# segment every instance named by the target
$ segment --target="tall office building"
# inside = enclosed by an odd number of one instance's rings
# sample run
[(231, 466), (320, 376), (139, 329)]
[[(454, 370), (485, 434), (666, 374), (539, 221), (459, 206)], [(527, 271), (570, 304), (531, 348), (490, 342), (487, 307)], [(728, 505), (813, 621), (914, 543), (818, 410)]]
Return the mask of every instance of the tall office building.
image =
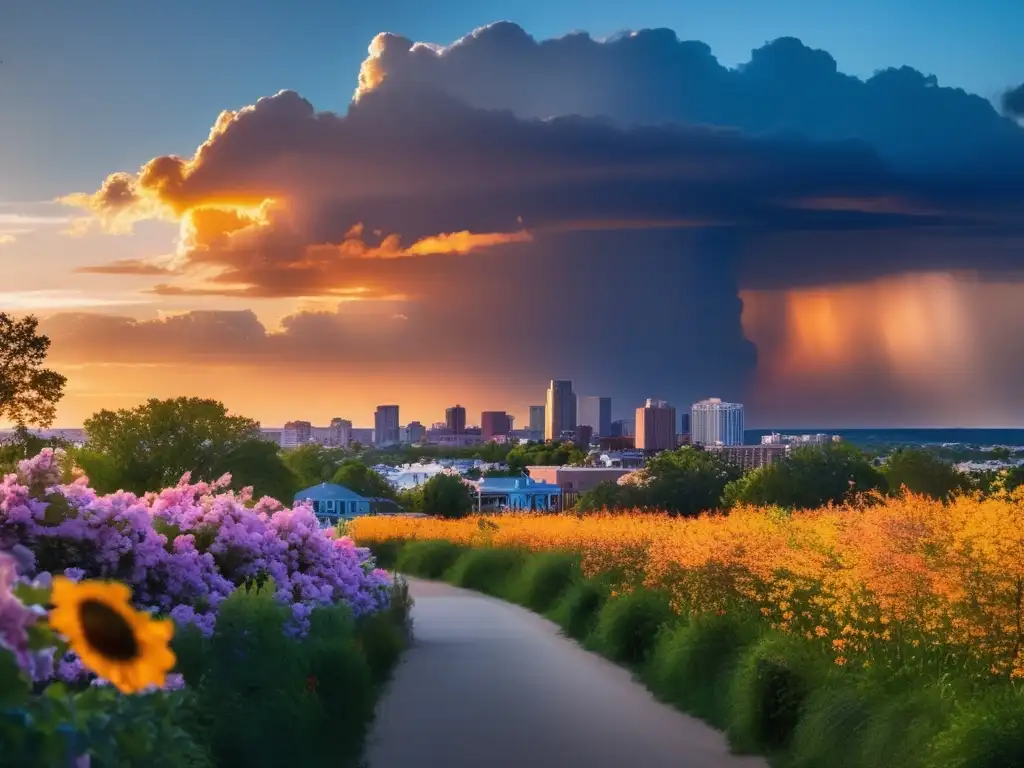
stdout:
[(329, 430), (329, 444), (343, 447), (348, 446), (352, 439), (352, 421), (339, 418), (333, 418), (330, 423)]
[(610, 397), (584, 396), (579, 399), (577, 419), (577, 424), (590, 426), (595, 436), (606, 437), (611, 435), (611, 401)]
[(504, 411), (484, 411), (481, 415), (481, 433), (483, 441), (488, 441), (499, 436), (508, 436), (512, 430), (512, 418)]
[(529, 430), (542, 436), (545, 431), (545, 405), (531, 405), (529, 408)]
[(446, 427), (454, 434), (460, 434), (464, 433), (466, 425), (466, 409), (462, 406), (457, 404), (446, 409)]
[(376, 446), (383, 447), (399, 444), (400, 438), (399, 405), (379, 405), (375, 411), (374, 441)]
[(644, 406), (636, 409), (636, 436), (635, 443), (637, 450), (652, 451), (673, 450), (676, 446), (676, 409), (663, 400), (647, 399)]
[(424, 425), (418, 421), (410, 421), (406, 428), (406, 434), (409, 443), (416, 444), (424, 441), (426, 433), (426, 429)]
[(691, 408), (691, 443), (705, 445), (744, 445), (744, 410), (742, 404), (724, 402), (718, 398), (710, 398), (693, 404)]
[(576, 396), (572, 389), (572, 382), (564, 380), (551, 380), (547, 393), (545, 409), (545, 440), (560, 440), (565, 432), (575, 434), (577, 405)]
[(630, 437), (635, 436), (635, 419), (624, 419), (612, 422), (610, 433), (612, 437)]
[(289, 448), (307, 444), (312, 440), (312, 426), (310, 422), (304, 421), (291, 421), (286, 423), (283, 428), (282, 446)]

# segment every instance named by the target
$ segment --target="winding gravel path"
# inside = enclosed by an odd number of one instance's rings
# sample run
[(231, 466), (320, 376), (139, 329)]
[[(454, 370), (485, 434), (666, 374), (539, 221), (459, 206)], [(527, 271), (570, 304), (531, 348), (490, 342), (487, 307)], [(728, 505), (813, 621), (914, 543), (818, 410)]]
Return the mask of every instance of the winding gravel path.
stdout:
[(587, 651), (560, 635), (557, 626), (518, 606), (440, 583), (411, 580), (415, 637), (378, 708), (377, 717), (366, 755), (370, 768), (767, 768), (761, 758), (730, 756), (723, 736), (699, 721), (658, 702), (624, 670)]

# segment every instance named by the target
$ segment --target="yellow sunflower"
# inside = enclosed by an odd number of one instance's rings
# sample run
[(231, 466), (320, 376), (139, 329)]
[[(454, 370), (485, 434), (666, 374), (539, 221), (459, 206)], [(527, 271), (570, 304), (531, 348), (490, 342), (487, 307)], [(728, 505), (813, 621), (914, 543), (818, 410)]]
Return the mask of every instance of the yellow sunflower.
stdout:
[(175, 665), (175, 656), (168, 646), (173, 634), (173, 622), (154, 618), (133, 608), (130, 602), (131, 589), (119, 582), (87, 581), (76, 583), (64, 577), (54, 577), (49, 618), (50, 626), (67, 639), (70, 647), (81, 659), (83, 665), (111, 683), (124, 693), (136, 693), (151, 685), (162, 687), (168, 673)]

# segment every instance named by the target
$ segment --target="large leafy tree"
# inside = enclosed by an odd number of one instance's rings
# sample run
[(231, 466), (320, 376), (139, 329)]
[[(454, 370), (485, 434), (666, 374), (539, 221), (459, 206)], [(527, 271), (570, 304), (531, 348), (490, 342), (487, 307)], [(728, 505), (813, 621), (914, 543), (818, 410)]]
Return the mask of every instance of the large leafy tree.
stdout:
[(464, 517), (472, 511), (475, 501), (475, 496), (469, 486), (458, 476), (440, 472), (432, 477), (423, 484), (421, 510), (427, 514), (450, 518), (457, 518)]
[(956, 493), (971, 490), (970, 478), (957, 470), (950, 464), (928, 451), (917, 448), (903, 448), (895, 451), (889, 456), (883, 471), (891, 491), (895, 493), (904, 488), (912, 492), (929, 496), (936, 499), (946, 500)]
[(350, 459), (343, 462), (336, 471), (331, 481), (367, 498), (381, 498), (392, 499), (396, 497), (394, 489), (385, 478), (358, 460)]
[(50, 344), (49, 338), (38, 332), (38, 321), (33, 315), (17, 319), (5, 313), (0, 313), (0, 418), (13, 422), (23, 429), (26, 425), (50, 426), (55, 418), (56, 405), (63, 394), (66, 378), (54, 371), (43, 367)]
[(632, 483), (620, 484), (615, 481), (606, 481), (600, 483), (590, 490), (581, 494), (574, 510), (579, 513), (586, 513), (602, 511), (621, 511), (647, 507), (645, 489)]
[(279, 473), (275, 463), (281, 463), (276, 450), (266, 451), (248, 443), (259, 440), (259, 424), (251, 419), (229, 414), (225, 406), (214, 400), (182, 397), (168, 400), (153, 399), (135, 409), (102, 410), (85, 421), (88, 443), (78, 460), (86, 472), (120, 488), (139, 493), (175, 484), (185, 472), (191, 472), (193, 480), (214, 480), (227, 470), (239, 474), (233, 485), (238, 488), (243, 479), (256, 478), (266, 472)]
[(525, 472), (527, 465), (542, 466), (581, 465), (587, 456), (570, 442), (553, 442), (551, 443), (530, 443), (516, 446), (509, 451), (506, 460), (513, 475), (519, 475)]
[(285, 463), (295, 475), (300, 488), (305, 488), (331, 480), (348, 454), (343, 449), (322, 446), (318, 444), (310, 443), (285, 452), (283, 458)]
[(886, 479), (864, 454), (852, 445), (840, 443), (819, 447), (806, 447), (794, 449), (789, 455), (769, 465), (749, 473), (729, 486), (723, 495), (727, 504), (745, 503), (759, 505), (776, 505), (788, 508), (801, 509), (817, 508), (829, 503), (840, 504), (859, 493), (887, 489)]
[(694, 516), (720, 507), (723, 491), (726, 485), (740, 476), (741, 470), (716, 454), (691, 447), (684, 447), (673, 451), (662, 452), (649, 461), (645, 468), (646, 481), (642, 487), (643, 496), (648, 506), (684, 516)]

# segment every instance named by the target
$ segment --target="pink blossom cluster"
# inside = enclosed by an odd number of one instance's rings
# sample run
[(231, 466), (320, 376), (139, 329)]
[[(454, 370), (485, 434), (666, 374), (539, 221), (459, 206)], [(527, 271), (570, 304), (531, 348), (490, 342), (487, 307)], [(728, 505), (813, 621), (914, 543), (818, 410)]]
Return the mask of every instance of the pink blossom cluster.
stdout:
[(273, 585), (277, 598), (291, 607), (294, 632), (303, 633), (314, 606), (345, 602), (359, 616), (386, 607), (390, 582), (387, 573), (376, 568), (368, 549), (356, 547), (352, 540), (322, 529), (308, 504), (288, 509), (269, 497), (254, 502), (250, 488), (238, 493), (226, 490), (230, 475), (211, 483), (192, 483), (187, 473), (175, 487), (140, 497), (125, 491), (100, 496), (82, 476), (69, 483), (61, 482), (66, 459), (60, 450), (44, 449), (37, 457), (20, 462), (18, 473), (5, 476), (0, 483), (0, 551), (22, 544), (35, 554), (34, 572), (62, 573), (72, 579), (91, 578), (117, 579), (131, 586), (137, 607), (171, 616), (178, 624), (194, 624), (207, 634), (213, 630), (218, 604), (239, 587)]

